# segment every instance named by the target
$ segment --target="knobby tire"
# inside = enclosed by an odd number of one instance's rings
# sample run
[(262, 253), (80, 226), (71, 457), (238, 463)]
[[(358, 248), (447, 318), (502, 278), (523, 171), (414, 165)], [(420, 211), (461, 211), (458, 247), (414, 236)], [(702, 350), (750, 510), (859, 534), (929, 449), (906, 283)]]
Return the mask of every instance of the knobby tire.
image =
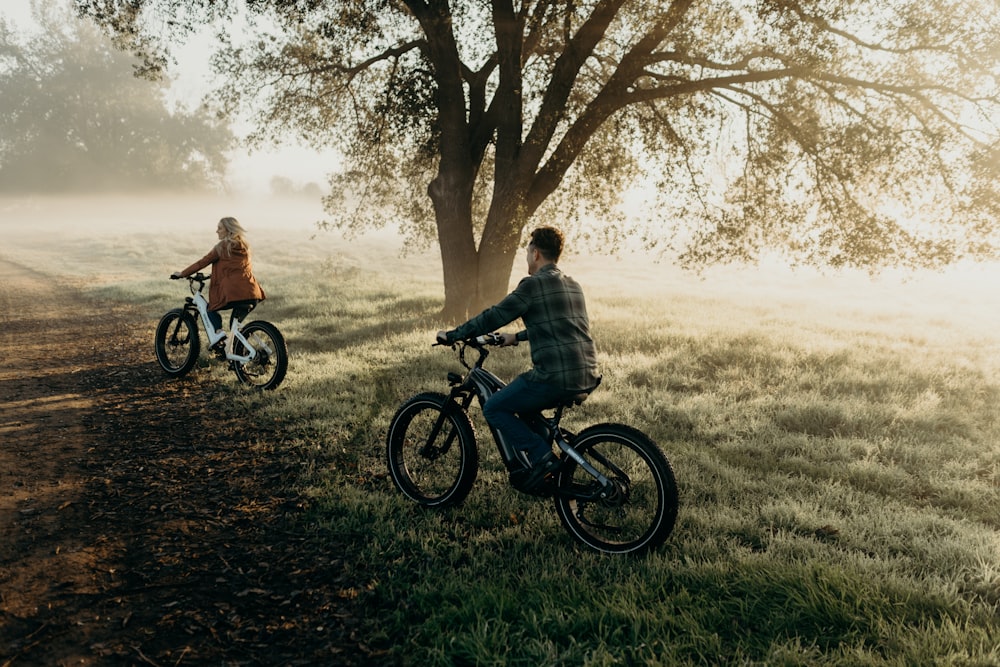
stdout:
[(581, 499), (572, 496), (597, 490), (597, 483), (582, 467), (570, 460), (559, 474), (556, 483), (560, 492), (555, 495), (556, 510), (563, 525), (573, 538), (585, 545), (600, 552), (610, 554), (643, 553), (661, 545), (673, 530), (678, 508), (678, 490), (671, 465), (657, 445), (643, 433), (629, 426), (618, 424), (598, 424), (585, 429), (572, 440), (573, 447), (592, 465), (614, 482), (614, 492), (605, 498)]
[(196, 364), (200, 351), (200, 340), (197, 323), (190, 313), (181, 308), (169, 310), (161, 319), (156, 330), (154, 342), (156, 358), (163, 371), (174, 378), (186, 375)]
[[(394, 484), (406, 497), (425, 507), (447, 507), (459, 504), (467, 497), (476, 479), (478, 471), (478, 454), (473, 427), (466, 413), (453, 401), (443, 394), (429, 392), (416, 395), (407, 401), (398, 409), (389, 426), (386, 448), (388, 467)], [(435, 435), (435, 427), (440, 421), (440, 426)]]

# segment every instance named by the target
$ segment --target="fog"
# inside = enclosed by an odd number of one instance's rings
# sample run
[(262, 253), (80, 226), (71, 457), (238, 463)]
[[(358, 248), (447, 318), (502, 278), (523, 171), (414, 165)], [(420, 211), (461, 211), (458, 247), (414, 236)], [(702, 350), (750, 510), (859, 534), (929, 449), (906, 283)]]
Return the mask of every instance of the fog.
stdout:
[[(98, 197), (17, 197), (0, 199), (0, 227), (4, 240), (0, 257), (46, 273), (73, 277), (81, 281), (115, 280), (143, 273), (165, 276), (202, 256), (216, 242), (215, 229), (219, 217), (236, 216), (248, 230), (259, 272), (308, 270), (309, 265), (321, 262), (391, 274), (405, 287), (407, 276), (440, 281), (441, 263), (436, 247), (409, 248), (391, 227), (346, 240), (338, 231), (318, 229), (317, 222), (326, 217), (317, 198), (236, 194), (225, 196), (169, 196), (160, 194)], [(859, 271), (822, 272), (814, 269), (790, 269), (775, 261), (758, 266), (711, 267), (698, 274), (680, 269), (662, 258), (633, 251), (618, 256), (579, 252), (570, 237), (560, 265), (597, 298), (656, 296), (669, 313), (671, 296), (696, 294), (705, 299), (731, 302), (742, 309), (751, 304), (818, 309), (843, 309), (875, 321), (892, 313), (906, 313), (928, 326), (960, 324), (966, 336), (1000, 340), (1000, 272), (997, 265), (960, 265), (941, 272), (885, 272), (875, 278)], [(92, 250), (101, 269), (74, 265)], [(512, 285), (526, 273), (520, 258), (516, 259), (511, 278)], [(121, 254), (120, 266), (115, 267), (115, 252)]]
[[(107, 246), (134, 257), (136, 243), (152, 244), (156, 252), (145, 251), (143, 268), (151, 273), (175, 271), (181, 258), (197, 259), (215, 243), (214, 227), (221, 216), (233, 215), (248, 228), (258, 264), (272, 262), (308, 263), (329, 260), (403, 276), (419, 274), (440, 277), (442, 264), (436, 250), (407, 248), (391, 227), (346, 240), (335, 231), (319, 231), (316, 223), (325, 218), (318, 197), (272, 197), (272, 180), (279, 177), (299, 189), (324, 182), (339, 166), (337, 155), (293, 144), (249, 152), (242, 148), (229, 154), (225, 180), (230, 195), (140, 195), (39, 197), (34, 196), (0, 198), (0, 227), (5, 239), (0, 256), (46, 271), (74, 275), (83, 280), (96, 280), (93, 270), (73, 265), (74, 252), (94, 242), (94, 253)], [(928, 319), (962, 320), (970, 331), (993, 337), (1000, 329), (1000, 299), (997, 295), (1000, 274), (995, 265), (962, 265), (939, 273), (887, 271), (875, 278), (858, 271), (823, 272), (812, 269), (791, 270), (774, 259), (757, 266), (711, 267), (697, 274), (680, 270), (667, 259), (632, 250), (616, 257), (576, 246), (570, 237), (561, 266), (592, 289), (611, 296), (649, 295), (661, 297), (666, 309), (671, 295), (697, 293), (707, 299), (722, 299), (744, 304), (771, 300), (861, 310), (874, 318), (887, 311), (905, 309)], [(203, 35), (180, 51), (170, 90), (173, 99), (193, 104), (213, 88), (205, 64), (213, 43)], [(31, 32), (30, 6), (27, 2), (0, 7), (0, 17), (11, 18), (21, 31)], [(512, 283), (524, 274), (520, 256), (513, 266)], [(106, 266), (101, 273), (116, 276), (114, 266)], [(560, 224), (555, 220), (538, 223)]]
[[(86, 277), (93, 267), (73, 267), (72, 259), (92, 247), (95, 255), (113, 257), (115, 252), (121, 252), (122, 271), (146, 270), (166, 275), (179, 268), (178, 261), (192, 262), (210, 250), (217, 241), (215, 230), (220, 217), (235, 216), (247, 230), (257, 264), (264, 265), (274, 261), (288, 262), (290, 256), (303, 266), (335, 256), (342, 262), (362, 263), (365, 252), (377, 251), (379, 259), (400, 257), (403, 244), (394, 232), (373, 232), (353, 240), (346, 240), (338, 232), (320, 230), (318, 223), (326, 217), (318, 199), (301, 197), (274, 197), (248, 194), (176, 196), (157, 194), (89, 197), (25, 197), (0, 199), (0, 227), (6, 240), (0, 256), (10, 260), (28, 264), (41, 271)], [(140, 254), (149, 261), (136, 268), (136, 256)], [(419, 261), (434, 261), (435, 256), (424, 252)], [(101, 273), (113, 276), (115, 268), (108, 265)], [(94, 256), (83, 262), (89, 265), (102, 258)], [(411, 264), (417, 260), (416, 253), (404, 261)], [(63, 264), (61, 257), (72, 261)]]

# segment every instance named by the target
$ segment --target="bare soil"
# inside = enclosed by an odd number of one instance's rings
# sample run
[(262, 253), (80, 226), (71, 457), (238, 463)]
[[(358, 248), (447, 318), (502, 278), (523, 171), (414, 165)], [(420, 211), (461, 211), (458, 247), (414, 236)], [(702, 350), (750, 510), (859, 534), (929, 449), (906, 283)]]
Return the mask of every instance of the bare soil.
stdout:
[(317, 540), (297, 520), (307, 503), (287, 490), (295, 471), (260, 442), (268, 440), (245, 415), (227, 414), (207, 384), (194, 379), (171, 380), (162, 374), (152, 355), (152, 324), (124, 307), (95, 306), (74, 288), (0, 259), (0, 665), (306, 665), (392, 664), (389, 653), (364, 638), (365, 619), (375, 614), (365, 590), (366, 575), (351, 566), (350, 555)]

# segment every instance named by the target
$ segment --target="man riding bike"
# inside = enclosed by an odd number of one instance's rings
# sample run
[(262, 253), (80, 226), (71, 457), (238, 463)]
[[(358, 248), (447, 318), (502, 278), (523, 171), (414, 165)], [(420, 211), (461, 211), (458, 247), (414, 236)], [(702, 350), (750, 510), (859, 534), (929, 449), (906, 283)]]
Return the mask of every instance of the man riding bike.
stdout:
[(562, 233), (553, 227), (542, 227), (532, 231), (527, 250), (528, 274), (505, 299), (450, 331), (438, 331), (438, 342), (446, 343), (492, 332), (520, 317), (526, 328), (514, 334), (501, 334), (503, 346), (516, 345), (522, 341), (530, 342), (533, 367), (488, 399), (483, 408), (484, 419), (516, 448), (525, 452), (532, 468), (524, 483), (525, 488), (534, 488), (558, 466), (558, 460), (545, 440), (516, 415), (531, 414), (552, 407), (561, 401), (594, 389), (600, 381), (583, 292), (579, 284), (556, 266), (565, 242)]

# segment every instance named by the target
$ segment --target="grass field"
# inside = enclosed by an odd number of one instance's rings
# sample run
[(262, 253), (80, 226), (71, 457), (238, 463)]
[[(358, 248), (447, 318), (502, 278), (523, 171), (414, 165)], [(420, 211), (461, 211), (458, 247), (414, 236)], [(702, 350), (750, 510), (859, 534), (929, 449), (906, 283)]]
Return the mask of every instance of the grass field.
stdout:
[[(663, 548), (643, 559), (601, 557), (578, 548), (560, 526), (550, 503), (521, 495), (509, 488), (491, 441), (481, 441), (482, 470), (466, 504), (451, 511), (420, 511), (394, 491), (386, 473), (382, 447), (388, 421), (403, 399), (422, 390), (446, 391), (445, 374), (459, 365), (448, 350), (431, 347), (434, 331), (457, 324), (436, 319), (442, 300), (439, 264), (432, 251), (399, 255), (400, 244), (388, 233), (347, 241), (312, 229), (320, 214), (305, 205), (266, 206), (190, 200), (176, 209), (137, 199), (114, 202), (9, 202), (0, 206), (7, 243), (0, 254), (81, 286), (94, 297), (135, 303), (153, 328), (160, 314), (181, 302), (183, 286), (165, 277), (208, 251), (218, 217), (236, 214), (251, 230), (257, 273), (270, 297), (256, 314), (283, 329), (290, 353), (289, 377), (276, 393), (247, 394), (219, 364), (201, 366), (195, 377), (215, 405), (252, 414), (269, 436), (251, 445), (296, 462), (301, 473), (291, 483), (312, 502), (303, 527), (317, 542), (349, 542), (351, 567), (370, 583), (360, 594), (371, 601), (369, 635), (412, 665), (1000, 665), (1000, 300), (996, 273), (980, 267), (909, 279), (720, 268), (695, 277), (641, 258), (566, 257), (562, 264), (586, 289), (605, 382), (589, 401), (566, 418), (571, 428), (601, 421), (624, 421), (650, 434), (671, 458), (680, 488), (681, 506), (674, 533)], [(490, 369), (507, 378), (528, 367), (526, 348), (494, 352)]]

